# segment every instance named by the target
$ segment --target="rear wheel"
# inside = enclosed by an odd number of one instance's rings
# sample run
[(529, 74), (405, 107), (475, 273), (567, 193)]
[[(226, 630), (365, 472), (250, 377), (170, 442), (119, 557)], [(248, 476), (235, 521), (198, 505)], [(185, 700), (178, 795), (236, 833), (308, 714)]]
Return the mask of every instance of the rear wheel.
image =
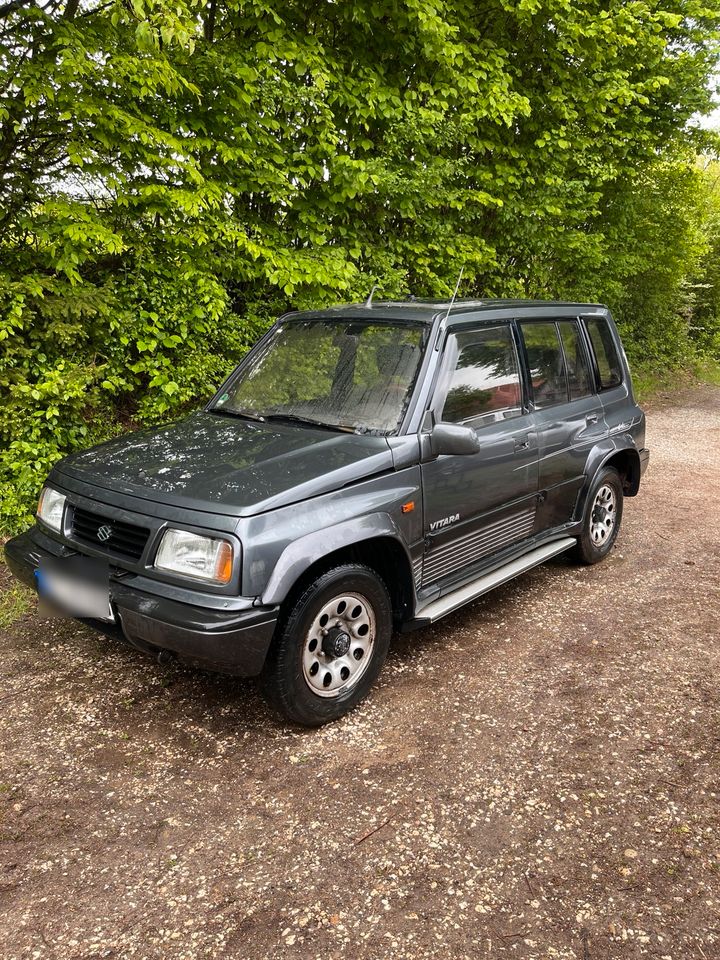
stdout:
[(327, 571), (307, 587), (291, 606), (270, 651), (263, 676), (263, 685), (268, 698), (288, 719), (306, 726), (317, 726), (338, 718), (353, 708), (366, 694), (380, 671), (386, 656), (392, 630), (392, 608), (386, 587), (376, 573), (366, 566), (346, 564)]
[(581, 534), (573, 551), (574, 558), (585, 564), (594, 564), (605, 558), (611, 550), (617, 537), (621, 523), (623, 508), (623, 489), (621, 477), (614, 467), (606, 467), (599, 472), (594, 482), (588, 497)]

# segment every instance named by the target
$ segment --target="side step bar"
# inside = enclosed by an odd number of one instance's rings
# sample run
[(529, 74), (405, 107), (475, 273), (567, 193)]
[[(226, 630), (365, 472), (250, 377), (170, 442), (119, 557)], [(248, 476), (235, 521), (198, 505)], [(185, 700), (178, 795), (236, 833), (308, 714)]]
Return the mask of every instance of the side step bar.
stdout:
[(576, 544), (576, 539), (571, 536), (545, 544), (440, 598), (436, 599), (417, 611), (417, 617), (405, 625), (405, 629), (414, 629), (432, 623), (475, 599), (556, 555), (560, 554)]

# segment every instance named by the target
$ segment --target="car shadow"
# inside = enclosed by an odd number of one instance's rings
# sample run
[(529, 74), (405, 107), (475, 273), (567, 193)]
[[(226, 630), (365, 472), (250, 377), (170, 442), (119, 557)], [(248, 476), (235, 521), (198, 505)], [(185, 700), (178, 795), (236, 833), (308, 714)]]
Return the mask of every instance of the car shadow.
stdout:
[[(121, 683), (131, 691), (125, 701), (130, 710), (152, 713), (154, 721), (167, 732), (181, 733), (173, 726), (180, 715), (188, 725), (199, 725), (220, 738), (239, 733), (273, 739), (295, 732), (313, 733), (287, 721), (268, 705), (261, 695), (257, 678), (240, 678), (210, 671), (198, 665), (171, 657), (162, 661), (133, 646), (112, 630), (101, 632), (86, 624), (57, 620), (39, 622), (54, 625), (53, 632), (72, 645), (76, 671), (82, 672), (83, 660), (101, 664), (101, 675), (94, 674), (96, 680), (111, 689)], [(560, 556), (497, 588), (437, 622), (410, 632), (393, 634), (387, 664), (376, 694), (384, 704), (393, 700), (394, 673), (405, 661), (440, 660), (440, 649), (454, 633), (480, 628), (484, 619), (504, 619), (516, 613), (530, 591), (538, 591), (559, 570), (575, 566), (566, 557)], [(479, 643), (476, 657), (490, 656), (489, 647)], [(402, 684), (397, 683), (398, 695)]]

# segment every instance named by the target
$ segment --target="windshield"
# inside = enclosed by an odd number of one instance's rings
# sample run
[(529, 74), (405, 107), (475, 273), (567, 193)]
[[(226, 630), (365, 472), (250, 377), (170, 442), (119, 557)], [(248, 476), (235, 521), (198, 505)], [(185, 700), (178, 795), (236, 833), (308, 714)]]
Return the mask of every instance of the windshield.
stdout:
[(264, 419), (283, 419), (360, 432), (389, 433), (396, 431), (403, 417), (418, 370), (427, 330), (423, 325), (396, 325), (376, 322), (311, 320), (291, 323), (277, 329), (264, 345), (236, 375), (211, 409), (220, 412)]

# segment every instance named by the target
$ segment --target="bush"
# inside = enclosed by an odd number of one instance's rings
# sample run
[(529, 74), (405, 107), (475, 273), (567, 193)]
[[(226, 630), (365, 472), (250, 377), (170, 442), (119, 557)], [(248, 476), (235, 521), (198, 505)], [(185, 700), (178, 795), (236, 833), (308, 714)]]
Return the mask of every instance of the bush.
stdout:
[(0, 523), (9, 531), (26, 521), (45, 473), (64, 454), (141, 423), (165, 421), (208, 395), (274, 317), (286, 309), (359, 299), (379, 280), (382, 295), (448, 296), (463, 265), (463, 295), (573, 297), (606, 300), (617, 312), (633, 355), (663, 365), (718, 351), (717, 202), (693, 156), (705, 143), (687, 124), (708, 105), (707, 81), (716, 64), (720, 2), (669, 0), (662, 5), (546, 2), (476, 4), (465, 1), (310, 5), (293, 0), (274, 3), (110, 2), (69, 1), (62, 9), (10, 3), (0, 11), (0, 495)]

